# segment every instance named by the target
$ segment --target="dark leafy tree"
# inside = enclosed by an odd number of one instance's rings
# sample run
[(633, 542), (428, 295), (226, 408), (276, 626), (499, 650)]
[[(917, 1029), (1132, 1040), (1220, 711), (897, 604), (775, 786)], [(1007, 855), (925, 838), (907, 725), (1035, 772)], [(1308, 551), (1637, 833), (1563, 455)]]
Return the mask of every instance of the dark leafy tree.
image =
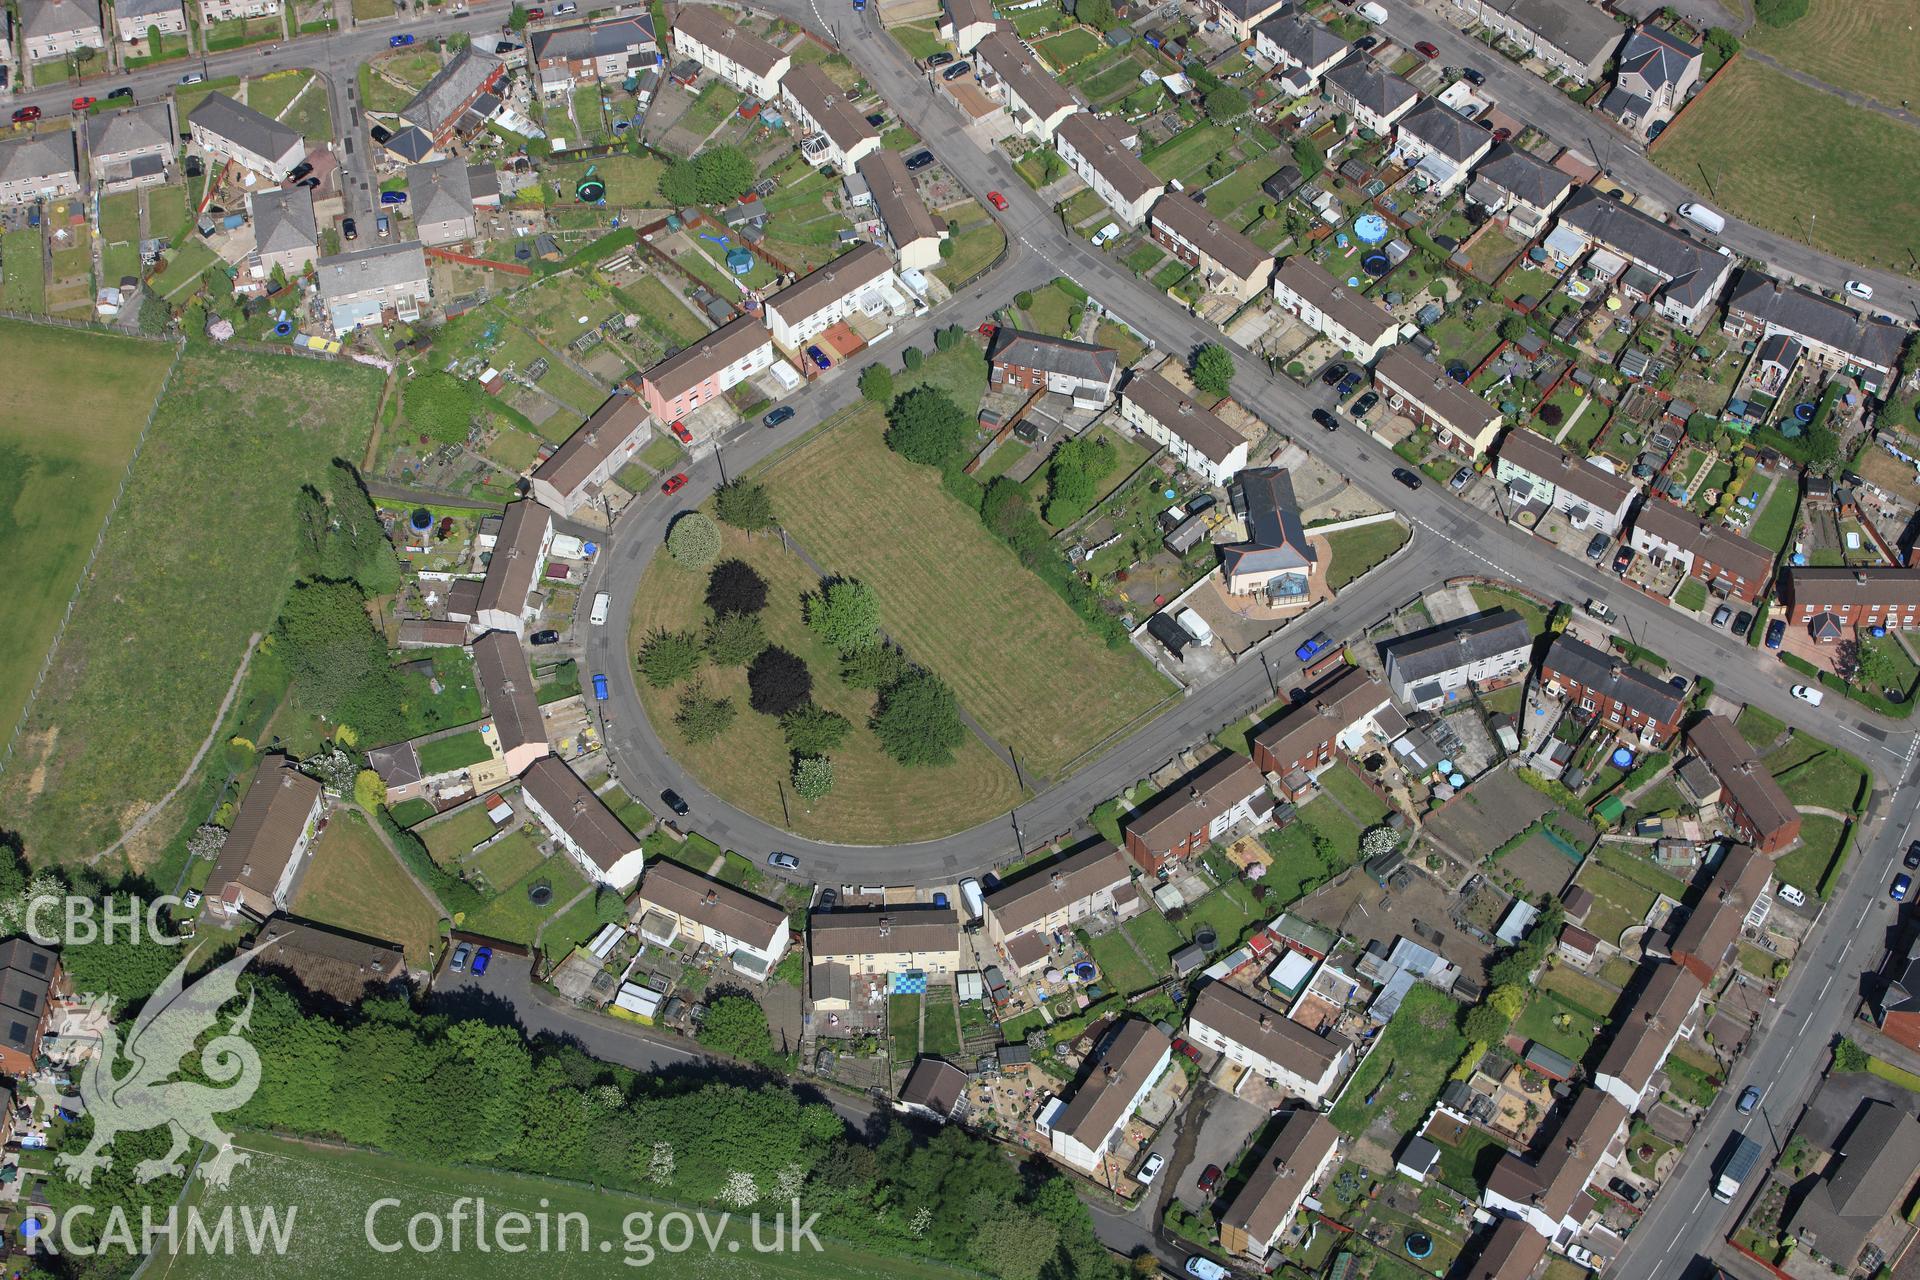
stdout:
[(1204, 97), (1204, 111), (1214, 121), (1229, 121), (1245, 114), (1249, 107), (1248, 95), (1242, 90), (1228, 85), (1223, 85), (1210, 91)]
[(903, 350), (902, 355), (903, 367), (909, 371), (919, 370), (924, 362), (924, 354), (917, 346), (909, 346)]
[(894, 684), (911, 670), (911, 664), (900, 649), (890, 644), (877, 644), (842, 656), (841, 679), (852, 688), (879, 690)]
[(276, 627), (278, 653), (287, 666), (303, 705), (337, 724), (349, 727), (359, 741), (372, 745), (403, 736), (402, 695), (398, 672), (388, 660), (386, 640), (372, 628), (360, 590), (350, 582), (309, 581), (298, 584), (289, 596)]
[(960, 452), (971, 429), (971, 421), (966, 412), (943, 391), (932, 387), (920, 387), (907, 392), (896, 399), (889, 413), (885, 439), (889, 448), (912, 461), (935, 467), (951, 462)]
[(709, 624), (706, 633), (706, 647), (708, 656), (716, 665), (734, 667), (745, 665), (767, 646), (767, 641), (759, 617), (749, 613), (718, 614)]
[(1048, 498), (1044, 516), (1051, 525), (1061, 527), (1077, 519), (1089, 510), (1098, 496), (1100, 484), (1111, 471), (1116, 461), (1116, 449), (1105, 439), (1082, 435), (1069, 439), (1056, 448), (1048, 469)]
[(675, 205), (718, 204), (736, 199), (750, 189), (756, 179), (752, 158), (738, 146), (720, 145), (705, 149), (691, 160), (676, 161), (661, 177), (661, 190)]
[(765, 487), (755, 481), (737, 479), (720, 486), (715, 495), (715, 512), (720, 521), (750, 534), (770, 528), (776, 523), (771, 497)]
[(1197, 390), (1215, 396), (1224, 396), (1229, 392), (1234, 373), (1234, 364), (1230, 354), (1221, 344), (1207, 343), (1197, 348), (1191, 357), (1189, 374)]
[(736, 709), (731, 699), (709, 694), (699, 683), (689, 686), (679, 695), (673, 721), (689, 744), (699, 745), (717, 737), (731, 725), (736, 715)]
[(825, 756), (838, 748), (852, 729), (847, 718), (810, 701), (793, 709), (782, 718), (782, 729), (788, 749), (797, 756)]
[(868, 402), (885, 406), (894, 398), (894, 381), (890, 370), (883, 365), (875, 363), (862, 370), (858, 384), (861, 395)]
[(715, 565), (710, 572), (705, 602), (715, 614), (756, 614), (765, 608), (768, 597), (768, 586), (758, 572), (744, 560), (730, 558)]
[(748, 668), (749, 704), (753, 710), (776, 718), (784, 716), (810, 699), (812, 689), (810, 672), (801, 658), (780, 646), (770, 646), (759, 653)]
[(897, 762), (909, 766), (926, 766), (950, 763), (966, 733), (952, 689), (932, 673), (916, 669), (883, 691), (871, 725), (886, 752)]
[(742, 995), (723, 995), (710, 1002), (696, 1038), (704, 1047), (755, 1063), (767, 1063), (773, 1056), (773, 1040), (765, 1013), (757, 1001)]

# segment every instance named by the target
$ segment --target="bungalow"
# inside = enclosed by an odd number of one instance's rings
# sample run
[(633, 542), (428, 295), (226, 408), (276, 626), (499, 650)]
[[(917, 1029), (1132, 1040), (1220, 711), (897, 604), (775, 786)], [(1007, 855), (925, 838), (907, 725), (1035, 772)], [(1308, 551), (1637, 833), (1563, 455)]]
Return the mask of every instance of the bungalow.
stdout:
[(1469, 685), (1484, 689), (1496, 688), (1523, 677), (1529, 665), (1534, 636), (1523, 618), (1513, 609), (1500, 609), (1395, 638), (1381, 645), (1389, 686), (1401, 702), (1421, 710), (1431, 710), (1455, 701)]
[(1112, 397), (1119, 370), (1117, 353), (1109, 348), (1000, 326), (995, 332), (988, 352), (993, 386), (1070, 395), (1076, 408), (1101, 409)]
[(1603, 100), (1600, 108), (1630, 130), (1644, 130), (1673, 117), (1685, 102), (1703, 70), (1703, 49), (1649, 23), (1636, 28), (1619, 50), (1614, 87)]
[(639, 913), (641, 938), (663, 948), (677, 947), (683, 940), (715, 950), (748, 976), (763, 981), (784, 955), (791, 937), (786, 909), (663, 859), (650, 864), (632, 901)]
[(1551, 1244), (1570, 1243), (1585, 1217), (1580, 1193), (1618, 1160), (1614, 1150), (1631, 1115), (1628, 1109), (1603, 1090), (1589, 1087), (1580, 1089), (1559, 1122), (1547, 1124), (1537, 1155), (1530, 1160), (1509, 1152), (1495, 1166), (1482, 1193), (1482, 1206), (1497, 1214), (1520, 1220)]
[(939, 1058), (923, 1057), (916, 1062), (900, 1091), (899, 1109), (942, 1123), (955, 1118), (966, 1102), (969, 1079), (965, 1071)]
[(853, 975), (883, 975), (895, 973), (918, 973), (946, 979), (960, 971), (960, 928), (958, 918), (950, 908), (887, 907), (878, 909), (816, 911), (809, 914), (809, 948), (813, 965), (841, 964)]
[(1236, 228), (1221, 221), (1201, 205), (1183, 194), (1165, 193), (1151, 207), (1149, 229), (1152, 240), (1186, 264), (1199, 267), (1209, 294), (1224, 294), (1243, 304), (1250, 301), (1266, 289), (1273, 275), (1275, 259)]
[(313, 193), (304, 186), (264, 186), (248, 196), (248, 212), (253, 214), (253, 257), (259, 258), (259, 278), (270, 277), (276, 267), (291, 279), (315, 263), (321, 254), (321, 229), (313, 214)]
[(991, 0), (941, 0), (941, 16), (938, 26), (939, 37), (952, 43), (962, 56), (972, 53), (981, 40), (991, 33), (1011, 30), (1011, 23), (995, 17)]
[(1655, 1075), (1676, 1043), (1692, 1033), (1691, 1017), (1706, 987), (1692, 967), (1655, 961), (1645, 968), (1646, 982), (1624, 1015), (1614, 1021), (1612, 1038), (1595, 1071), (1593, 1088), (1606, 1094), (1629, 1113), (1638, 1112), (1648, 1097)]
[(209, 93), (187, 117), (191, 142), (216, 161), (235, 163), (276, 183), (285, 181), (306, 155), (306, 142), (297, 131), (237, 101), (222, 92)]
[(1221, 1250), (1264, 1264), (1279, 1248), (1296, 1216), (1340, 1153), (1340, 1134), (1326, 1118), (1309, 1109), (1287, 1111), (1269, 1144), (1219, 1218)]
[(1397, 339), (1401, 325), (1384, 304), (1342, 285), (1306, 254), (1297, 254), (1282, 260), (1274, 277), (1273, 292), (1279, 306), (1369, 366)]
[(1781, 572), (1780, 596), (1794, 625), (1811, 627), (1819, 617), (1827, 621), (1823, 628), (1829, 639), (1838, 637), (1844, 629), (1877, 626), (1892, 630), (1909, 630), (1920, 626), (1920, 569), (1889, 566), (1818, 567), (1789, 566)]
[(430, 278), (424, 255), (418, 243), (392, 243), (322, 258), (315, 264), (318, 289), (334, 332), (343, 338), (359, 327), (419, 320), (430, 297)]
[(1888, 1215), (1901, 1212), (1920, 1166), (1920, 1122), (1900, 1103), (1870, 1097), (1860, 1102), (1851, 1123), (1837, 1141), (1820, 1174), (1794, 1199), (1781, 1233), (1821, 1260), (1831, 1260), (1849, 1272)]
[(1554, 638), (1541, 665), (1541, 679), (1548, 693), (1572, 702), (1598, 723), (1621, 735), (1635, 733), (1648, 744), (1664, 744), (1676, 733), (1686, 704), (1683, 695), (1668, 683), (1563, 633)]
[(1492, 133), (1437, 100), (1427, 99), (1398, 122), (1397, 145), (1402, 159), (1428, 180), (1430, 194), (1445, 197), (1464, 183), (1469, 172), (1493, 147)]
[(1432, 428), (1446, 447), (1470, 459), (1486, 454), (1501, 427), (1502, 417), (1498, 407), (1471, 392), (1437, 364), (1418, 356), (1410, 346), (1396, 345), (1380, 355), (1374, 371), (1376, 384), (1389, 396), (1396, 411), (1418, 423)]
[(1787, 286), (1757, 271), (1744, 268), (1733, 278), (1724, 325), (1731, 334), (1756, 343), (1784, 334), (1798, 343), (1803, 354), (1827, 371), (1856, 378), (1867, 392), (1883, 397), (1892, 393), (1909, 331), (1890, 320), (1861, 313), (1800, 286)]
[(525, 620), (530, 616), (529, 601), (553, 541), (554, 532), (551, 512), (537, 501), (523, 499), (505, 506), (499, 534), (488, 561), (474, 620), (476, 628), (523, 634)]
[(456, 134), (469, 135), (483, 127), (489, 111), (479, 110), (484, 95), (496, 111), (499, 103), (493, 92), (505, 78), (506, 66), (500, 59), (469, 46), (460, 49), (398, 113), (400, 120), (427, 135), (437, 147), (446, 145)]
[(172, 98), (164, 98), (156, 102), (88, 117), (85, 126), (89, 173), (95, 188), (105, 192), (162, 184), (169, 179), (169, 167), (178, 145)]
[(319, 822), (324, 796), (320, 782), (299, 771), (285, 755), (271, 754), (262, 757), (205, 887), (207, 911), (216, 918), (230, 920), (246, 917), (261, 921), (287, 906)]
[(1062, 122), (1083, 108), (1080, 100), (1042, 67), (1015, 34), (995, 30), (979, 40), (972, 53), (983, 86), (993, 99), (1004, 104), (1022, 132), (1044, 141), (1052, 141)]
[(1678, 505), (1646, 496), (1634, 516), (1628, 545), (1657, 563), (1671, 562), (1682, 566), (1688, 575), (1705, 583), (1714, 595), (1754, 603), (1765, 589), (1774, 558), (1771, 551), (1757, 543), (1707, 519), (1697, 518)]
[(79, 194), (81, 186), (75, 150), (74, 131), (63, 129), (42, 134), (31, 134), (0, 141), (0, 203), (16, 204)]
[(623, 390), (615, 393), (585, 421), (532, 473), (532, 495), (538, 502), (562, 516), (571, 516), (634, 455), (652, 434), (651, 419), (644, 399)]
[(481, 205), (499, 205), (498, 176), (490, 164), (470, 164), (459, 158), (450, 158), (407, 166), (405, 174), (411, 214), (421, 245), (441, 246), (475, 239), (478, 231), (476, 208)]
[[(1543, 509), (1563, 512), (1574, 529), (1589, 529), (1612, 536), (1617, 535), (1638, 488), (1629, 480), (1587, 458), (1578, 456), (1533, 431), (1517, 428), (1508, 431), (1499, 446), (1494, 475), (1520, 509)], [(1604, 406), (1591, 406), (1586, 412), (1596, 412)]]
[(1229, 492), (1230, 505), (1245, 523), (1247, 540), (1221, 548), (1222, 573), (1230, 596), (1262, 596), (1269, 607), (1306, 607), (1312, 600), (1315, 573), (1324, 574), (1324, 567), (1307, 537), (1287, 468), (1267, 467), (1242, 470)]
[(182, 0), (115, 0), (113, 7), (117, 37), (124, 44), (133, 44), (147, 40), (151, 34), (168, 35), (184, 35), (188, 29), (188, 19)]
[(535, 763), (551, 753), (529, 660), (518, 635), (510, 630), (492, 630), (475, 639), (471, 646), (475, 675), (508, 777), (520, 777)]
[(1875, 1022), (1886, 1036), (1911, 1049), (1920, 1051), (1920, 940), (1916, 940), (1908, 949), (1904, 958), (1890, 957), (1887, 986), (1874, 1005)]
[(711, 402), (742, 381), (770, 367), (775, 360), (772, 337), (758, 315), (744, 315), (649, 368), (641, 379), (641, 392), (654, 418), (663, 423), (685, 418), (702, 404)]
[(832, 164), (841, 174), (852, 172), (860, 161), (881, 148), (881, 135), (844, 91), (818, 64), (808, 63), (793, 67), (781, 80), (781, 102), (797, 125), (796, 134), (802, 137), (802, 152), (813, 164)]
[(1548, 1239), (1517, 1218), (1501, 1218), (1490, 1232), (1486, 1233), (1481, 1249), (1474, 1262), (1461, 1273), (1460, 1280), (1529, 1280), (1545, 1258)]
[(1042, 1113), (1037, 1127), (1049, 1138), (1053, 1156), (1089, 1175), (1099, 1168), (1128, 1121), (1171, 1062), (1171, 1039), (1153, 1024), (1141, 1018), (1126, 1017), (1093, 1054), (1090, 1066), (1067, 1103), (1052, 1102)]
[(1317, 1109), (1328, 1100), (1351, 1058), (1351, 1046), (1342, 1038), (1323, 1037), (1241, 991), (1220, 982), (1211, 982), (1202, 987), (1191, 1005), (1186, 1031), (1188, 1040), (1224, 1055), (1227, 1060), (1256, 1072), (1259, 1076)]
[(1262, 825), (1273, 815), (1274, 801), (1257, 766), (1249, 758), (1224, 752), (1185, 780), (1124, 821), (1124, 844), (1129, 857), (1144, 872), (1153, 876), (1168, 870), (1239, 828)]
[(678, 9), (672, 26), (675, 51), (679, 56), (692, 59), (743, 92), (766, 101), (776, 99), (781, 82), (792, 68), (791, 56), (736, 24), (730, 16), (707, 5), (683, 5)]
[(1736, 261), (1589, 186), (1574, 192), (1560, 212), (1554, 239), (1566, 234), (1573, 259), (1588, 249), (1603, 249), (1650, 274), (1654, 283), (1646, 288), (1635, 287), (1627, 276), (1621, 275), (1622, 291), (1644, 298), (1660, 314), (1690, 330), (1697, 330), (1717, 301)]
[(106, 43), (98, 0), (21, 0), (18, 6), (20, 31), (26, 62), (30, 64), (66, 57), (84, 48), (104, 51)]
[(1720, 807), (1728, 826), (1742, 839), (1766, 855), (1777, 856), (1800, 838), (1801, 814), (1750, 745), (1726, 717), (1708, 713), (1687, 730), (1687, 742), (1717, 782)]
[(1137, 431), (1165, 448), (1180, 465), (1205, 477), (1210, 485), (1221, 486), (1247, 465), (1248, 442), (1242, 435), (1155, 372), (1132, 372), (1120, 393), (1120, 416)]
[(655, 66), (659, 57), (652, 16), (644, 12), (635, 12), (570, 26), (535, 29), (528, 34), (529, 53), (541, 92), (551, 95), (588, 83), (620, 82), (630, 75)]
[(1504, 141), (1495, 145), (1474, 173), (1466, 198), (1490, 210), (1518, 235), (1529, 240), (1545, 231), (1550, 218), (1566, 199), (1574, 186), (1571, 178), (1560, 169)]
[(784, 352), (796, 357), (828, 328), (864, 312), (873, 313), (886, 309), (886, 294), (903, 295), (904, 287), (885, 247), (868, 242), (819, 267), (767, 299), (764, 307), (765, 323), (774, 343)]
[(901, 271), (933, 269), (939, 265), (941, 245), (949, 235), (946, 221), (934, 216), (919, 193), (914, 177), (906, 168), (900, 151), (882, 146), (859, 162), (857, 177), (862, 180)]
[(1122, 120), (1077, 111), (1067, 117), (1055, 133), (1055, 147), (1070, 169), (1086, 183), (1128, 227), (1138, 227), (1166, 188), (1166, 183), (1152, 172), (1132, 150), (1138, 134)]
[[(62, 975), (58, 954), (21, 936), (0, 942), (0, 1072), (23, 1082), (38, 1069), (41, 1043), (50, 1023)], [(0, 1101), (10, 1118), (19, 1095), (15, 1093)]]
[(1252, 737), (1252, 757), (1265, 774), (1279, 778), (1279, 790), (1286, 799), (1296, 799), (1307, 791), (1307, 780), (1333, 763), (1336, 751), (1354, 752), (1369, 733), (1378, 733), (1377, 715), (1390, 706), (1389, 689), (1356, 667), (1347, 667), (1308, 692), (1307, 699), (1292, 705)]
[(1142, 910), (1142, 901), (1125, 858), (1115, 846), (1102, 840), (1049, 865), (1045, 865), (991, 892), (984, 901), (984, 916), (988, 940), (1007, 954), (1017, 975), (1039, 968), (1049, 954), (1048, 934), (1103, 914), (1126, 920)]
[(1382, 69), (1370, 57), (1362, 56), (1344, 61), (1326, 75), (1324, 87), (1336, 110), (1350, 115), (1358, 125), (1380, 136), (1388, 134), (1395, 123), (1413, 107), (1420, 97), (1418, 90), (1406, 80)]
[(521, 794), (528, 808), (555, 841), (560, 844), (590, 884), (595, 883), (623, 891), (640, 876), (644, 859), (639, 839), (633, 835), (599, 796), (557, 757), (543, 756), (521, 775)]
[(1772, 879), (1772, 861), (1750, 846), (1737, 845), (1728, 850), (1684, 924), (1673, 934), (1668, 949), (1674, 963), (1686, 969), (1703, 987), (1711, 987), (1720, 971), (1730, 961), (1746, 916)]
[(1323, 25), (1295, 14), (1286, 13), (1263, 22), (1254, 30), (1254, 53), (1274, 66), (1281, 89), (1293, 96), (1304, 96), (1314, 91), (1321, 78), (1345, 56), (1350, 46), (1347, 41)]
[(1550, 68), (1582, 84), (1591, 83), (1602, 75), (1609, 57), (1620, 44), (1621, 27), (1599, 9), (1580, 0), (1452, 0), (1461, 15), (1505, 37)]

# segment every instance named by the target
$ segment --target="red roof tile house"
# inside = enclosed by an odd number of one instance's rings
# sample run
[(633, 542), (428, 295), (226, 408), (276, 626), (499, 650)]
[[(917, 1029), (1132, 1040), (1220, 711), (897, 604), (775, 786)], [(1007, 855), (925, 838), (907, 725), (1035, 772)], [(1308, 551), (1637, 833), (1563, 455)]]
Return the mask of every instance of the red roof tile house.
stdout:
[(1664, 681), (1627, 664), (1621, 659), (1562, 634), (1554, 639), (1542, 664), (1541, 679), (1548, 693), (1571, 702), (1620, 736), (1637, 735), (1648, 743), (1665, 743), (1677, 732), (1685, 704), (1681, 694)]
[(1890, 630), (1907, 630), (1920, 626), (1920, 569), (1891, 566), (1828, 567), (1793, 566), (1782, 570), (1779, 595), (1788, 608), (1791, 625), (1812, 627), (1816, 620), (1822, 621), (1819, 638), (1836, 640), (1846, 628), (1882, 626)]
[(1210, 292), (1224, 293), (1245, 304), (1266, 289), (1275, 268), (1275, 256), (1185, 194), (1171, 193), (1160, 196), (1148, 214), (1151, 239), (1184, 263), (1199, 268)]
[(1310, 691), (1306, 700), (1290, 707), (1252, 738), (1252, 758), (1263, 772), (1278, 779), (1277, 787), (1289, 801), (1307, 793), (1310, 778), (1334, 762), (1337, 751), (1353, 751), (1368, 734), (1377, 731), (1376, 714), (1391, 703), (1389, 689), (1357, 667), (1347, 667)]
[(1147, 874), (1157, 874), (1228, 836), (1234, 829), (1265, 823), (1271, 815), (1275, 804), (1258, 767), (1249, 758), (1224, 752), (1180, 784), (1125, 821), (1125, 846), (1130, 859)]
[(1628, 544), (1657, 563), (1676, 563), (1691, 577), (1703, 581), (1716, 596), (1732, 597), (1752, 604), (1765, 588), (1774, 558), (1766, 548), (1718, 524), (1702, 519), (1671, 503), (1648, 496), (1634, 515)]
[(1875, 1019), (1882, 1033), (1913, 1050), (1920, 1051), (1920, 941), (1916, 941), (1903, 960), (1896, 959), (1890, 967), (1890, 982), (1874, 1004)]
[(1668, 949), (1674, 963), (1686, 969), (1702, 986), (1711, 986), (1722, 967), (1729, 962), (1746, 916), (1772, 878), (1772, 861), (1749, 846), (1737, 844), (1728, 851), (1685, 921), (1673, 935)]
[(1687, 742), (1719, 783), (1721, 809), (1728, 826), (1742, 839), (1766, 855), (1777, 855), (1799, 840), (1802, 822), (1799, 812), (1750, 745), (1727, 718), (1709, 714), (1688, 729)]

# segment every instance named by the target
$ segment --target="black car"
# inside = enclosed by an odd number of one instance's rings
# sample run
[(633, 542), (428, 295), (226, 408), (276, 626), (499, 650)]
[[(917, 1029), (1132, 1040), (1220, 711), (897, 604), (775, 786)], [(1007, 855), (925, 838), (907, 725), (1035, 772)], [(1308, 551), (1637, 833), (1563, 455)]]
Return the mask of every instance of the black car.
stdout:
[(971, 72), (970, 62), (960, 61), (948, 67), (941, 72), (943, 80), (952, 81)]
[(536, 646), (552, 645), (560, 642), (560, 635), (557, 630), (548, 629), (534, 632), (529, 638), (529, 643)]
[(1395, 468), (1392, 474), (1395, 479), (1410, 490), (1418, 490), (1422, 485), (1422, 478), (1414, 472), (1405, 468)]
[(1343, 362), (1336, 362), (1327, 368), (1322, 375), (1323, 384), (1329, 386), (1336, 386), (1349, 375), (1349, 368)]
[(309, 162), (303, 161), (295, 166), (289, 173), (289, 182), (296, 182), (312, 173), (313, 165)]
[(873, 127), (878, 128), (886, 122), (886, 116), (882, 113), (873, 113), (865, 117), (867, 123)]
[(764, 426), (768, 428), (773, 428), (778, 426), (794, 417), (796, 411), (790, 406), (780, 406), (766, 415), (763, 420)]
[(1636, 554), (1632, 547), (1623, 545), (1617, 552), (1613, 561), (1613, 571), (1617, 574), (1624, 575), (1630, 567)]
[(1377, 46), (1379, 42), (1376, 36), (1368, 35), (1360, 38), (1354, 42), (1354, 47), (1362, 52), (1371, 50)]
[(343, 220), (341, 227), (342, 235), (345, 240), (350, 241), (357, 239), (357, 224), (353, 218), (349, 217)]
[(311, 175), (302, 179), (294, 185), (301, 187), (311, 190), (317, 189), (321, 180), (316, 176)]
[(1350, 412), (1357, 418), (1363, 417), (1377, 405), (1380, 398), (1377, 392), (1367, 391), (1354, 401), (1350, 408)]
[(1590, 541), (1586, 549), (1586, 555), (1589, 560), (1597, 564), (1603, 559), (1606, 549), (1610, 542), (1608, 535), (1604, 533), (1596, 533)]
[(1317, 408), (1312, 411), (1311, 416), (1314, 422), (1330, 432), (1338, 430), (1339, 425), (1338, 420), (1333, 414), (1324, 409)]
[(1620, 1198), (1630, 1204), (1638, 1203), (1641, 1198), (1642, 1193), (1619, 1177), (1613, 1177), (1608, 1184), (1608, 1189)]
[(385, 144), (393, 136), (391, 131), (375, 123), (370, 130), (371, 139), (377, 144)]
[(1483, 85), (1486, 79), (1483, 73), (1477, 69), (1470, 67), (1463, 67), (1461, 71), (1462, 77), (1475, 86)]
[(110, 92), (107, 96), (108, 101), (123, 99), (132, 99), (134, 96), (134, 90), (129, 86), (123, 86)]
[(929, 70), (937, 68), (953, 61), (954, 54), (942, 51), (930, 56), (926, 60), (925, 65)]
[(690, 807), (673, 789), (666, 789), (659, 795), (663, 803), (675, 814), (683, 817), (689, 815)]
[(1750, 612), (1742, 611), (1735, 618), (1732, 625), (1731, 632), (1735, 637), (1743, 637), (1748, 633), (1754, 617)]
[(1920, 869), (1920, 839), (1911, 843), (1903, 859), (1903, 865), (1910, 869)]
[(922, 150), (909, 157), (905, 162), (906, 168), (910, 171), (916, 171), (924, 168), (933, 163), (934, 157), (930, 151)]

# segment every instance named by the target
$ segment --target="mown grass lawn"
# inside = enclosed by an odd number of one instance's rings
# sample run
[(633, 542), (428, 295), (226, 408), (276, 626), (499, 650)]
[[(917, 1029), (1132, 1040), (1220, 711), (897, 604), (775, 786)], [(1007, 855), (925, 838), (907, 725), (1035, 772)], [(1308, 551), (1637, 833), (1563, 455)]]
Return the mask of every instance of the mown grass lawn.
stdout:
[(1154, 984), (1160, 976), (1145, 965), (1119, 929), (1091, 938), (1089, 950), (1100, 972), (1100, 980), (1109, 990), (1123, 994), (1131, 994)]
[(0, 235), (0, 271), (4, 274), (0, 287), (0, 302), (6, 309), (27, 314), (40, 314), (45, 312), (45, 281), (42, 229), (22, 227)]
[(292, 907), (297, 915), (403, 945), (410, 967), (431, 970), (442, 933), (440, 904), (427, 899), (369, 822), (355, 809), (337, 808), (317, 843)]
[(1383, 520), (1373, 524), (1337, 531), (1326, 536), (1332, 559), (1326, 573), (1326, 583), (1330, 590), (1338, 591), (1383, 561), (1405, 544), (1410, 535), (1408, 528), (1397, 520)]
[[(565, 906), (587, 885), (569, 857), (557, 854), (547, 858), (519, 880), (506, 887), (464, 921), (463, 928), (483, 935), (526, 945), (531, 945), (542, 922)], [(542, 883), (551, 889), (551, 898), (544, 904), (533, 903), (528, 892)]]
[(1096, 54), (1103, 47), (1100, 38), (1088, 28), (1077, 27), (1035, 42), (1035, 48), (1056, 72), (1063, 72)]
[(1378, 1118), (1398, 1133), (1408, 1131), (1430, 1106), (1466, 1046), (1458, 1027), (1458, 1005), (1444, 993), (1424, 984), (1416, 984), (1407, 994), (1374, 1049), (1348, 1083), (1328, 1116), (1334, 1125), (1350, 1137), (1358, 1137)]
[(1784, 63), (1840, 88), (1852, 90), (1893, 107), (1920, 96), (1920, 49), (1909, 27), (1914, 14), (1909, 0), (1811, 0), (1806, 15), (1782, 28), (1756, 23), (1743, 34), (1748, 43)]

